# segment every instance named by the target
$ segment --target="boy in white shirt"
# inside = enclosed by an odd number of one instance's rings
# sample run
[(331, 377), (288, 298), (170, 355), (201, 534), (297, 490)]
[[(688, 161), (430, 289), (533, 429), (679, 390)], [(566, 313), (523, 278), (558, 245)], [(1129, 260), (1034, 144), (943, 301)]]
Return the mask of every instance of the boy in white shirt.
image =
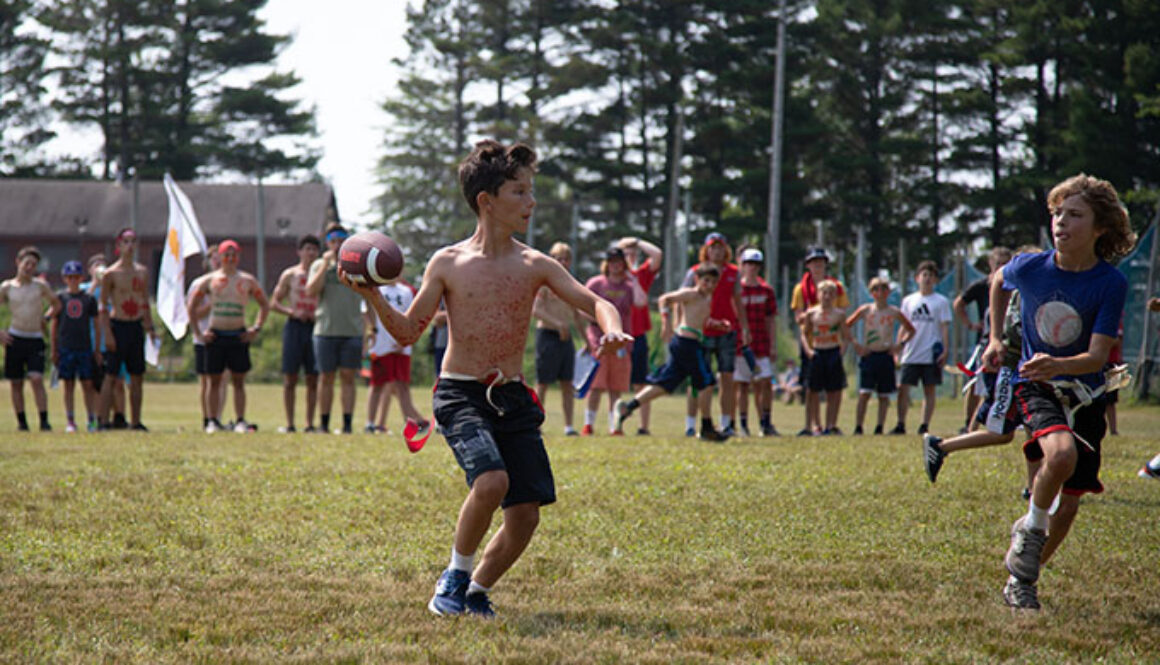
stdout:
[[(914, 326), (915, 332), (903, 345), (900, 359), (901, 373), (898, 402), (898, 422), (891, 434), (905, 434), (905, 421), (909, 403), (909, 389), (921, 380), (923, 384), (923, 416), (917, 433), (924, 434), (928, 432), (935, 405), (935, 392), (942, 379), (942, 368), (946, 360), (949, 343), (949, 325), (952, 318), (951, 304), (946, 297), (933, 291), (938, 280), (938, 267), (934, 261), (926, 260), (919, 263), (915, 279), (920, 290), (905, 297), (900, 308), (903, 314)], [(896, 342), (902, 342), (902, 329)]]
[[(387, 331), (378, 317), (370, 310), (364, 312), (370, 330), (368, 338), (368, 354), (371, 361), (370, 391), (368, 399), (366, 433), (386, 431), (385, 424), (392, 395), (396, 395), (405, 418), (416, 425), (420, 430), (427, 430), (429, 423), (414, 406), (410, 391), (412, 345), (403, 346)], [(398, 277), (379, 287), (380, 292), (393, 309), (404, 313), (410, 307), (416, 292), (413, 286)], [(420, 449), (425, 441), (412, 441), (408, 435), (408, 446), (415, 452)]]

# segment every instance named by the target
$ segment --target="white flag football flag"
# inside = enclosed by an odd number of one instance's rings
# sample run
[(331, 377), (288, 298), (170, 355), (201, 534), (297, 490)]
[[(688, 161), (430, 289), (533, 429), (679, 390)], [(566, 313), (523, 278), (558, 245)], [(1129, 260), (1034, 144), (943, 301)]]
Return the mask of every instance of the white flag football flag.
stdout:
[(163, 181), (168, 201), (168, 226), (162, 256), (156, 301), (159, 314), (175, 339), (180, 339), (185, 335), (189, 321), (185, 303), (184, 281), (186, 257), (205, 252), (207, 248), (205, 237), (189, 200), (179, 188), (169, 173), (165, 173)]

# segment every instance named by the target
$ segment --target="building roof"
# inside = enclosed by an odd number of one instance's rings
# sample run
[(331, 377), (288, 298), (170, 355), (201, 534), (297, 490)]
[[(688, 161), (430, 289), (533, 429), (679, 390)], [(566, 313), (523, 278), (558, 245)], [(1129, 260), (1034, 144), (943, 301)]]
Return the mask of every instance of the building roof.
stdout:
[[(91, 238), (114, 235), (119, 229), (130, 226), (133, 187), (109, 181), (34, 179), (0, 179), (0, 233), (11, 236), (30, 235), (76, 239), (80, 225), (85, 225), (85, 235)], [(332, 187), (321, 182), (294, 185), (263, 185), (265, 232), (268, 237), (296, 237), (308, 233), (319, 234), (327, 222), (338, 218)], [(257, 184), (208, 184), (179, 181), (178, 186), (186, 194), (207, 237), (251, 238), (257, 235)], [(138, 182), (138, 204), (137, 233), (144, 238), (165, 236), (168, 217), (168, 201), (161, 181)]]

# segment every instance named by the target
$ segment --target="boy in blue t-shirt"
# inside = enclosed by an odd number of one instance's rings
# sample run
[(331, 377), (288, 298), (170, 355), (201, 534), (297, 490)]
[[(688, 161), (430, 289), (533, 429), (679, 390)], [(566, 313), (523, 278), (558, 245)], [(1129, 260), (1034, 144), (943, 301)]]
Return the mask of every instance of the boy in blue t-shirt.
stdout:
[[(1020, 291), (1023, 344), (1014, 393), (1015, 406), (1030, 436), (1023, 449), (1028, 462), (1042, 461), (1033, 484), (1028, 514), (1015, 521), (1005, 562), (1010, 575), (1002, 593), (1009, 606), (1024, 609), (1039, 609), (1036, 585), (1041, 565), (1049, 559), (1066, 536), (1076, 516), (1081, 494), (1104, 490), (1099, 480), (1100, 445), (1106, 429), (1103, 369), (1116, 337), (1126, 298), (1127, 279), (1107, 262), (1127, 255), (1136, 241), (1126, 213), (1111, 183), (1081, 174), (1056, 185), (1048, 196), (1055, 250), (1017, 256), (1002, 269), (1002, 279), (993, 279), (990, 292), (991, 336), (983, 361), (996, 368), (1003, 358), (1003, 316), (1013, 289)], [(1055, 514), (1047, 514), (1058, 494), (1059, 504)]]
[(99, 352), (95, 351), (91, 332), (93, 323), (99, 315), (97, 301), (92, 295), (80, 289), (85, 269), (79, 261), (67, 261), (62, 268), (62, 275), (67, 287), (57, 294), (62, 307), (53, 322), (53, 361), (64, 384), (63, 396), (67, 417), (67, 433), (77, 432), (74, 414), (74, 396), (76, 381), (80, 379), (90, 432), (96, 430), (95, 392), (92, 377), (95, 356), (99, 363)]

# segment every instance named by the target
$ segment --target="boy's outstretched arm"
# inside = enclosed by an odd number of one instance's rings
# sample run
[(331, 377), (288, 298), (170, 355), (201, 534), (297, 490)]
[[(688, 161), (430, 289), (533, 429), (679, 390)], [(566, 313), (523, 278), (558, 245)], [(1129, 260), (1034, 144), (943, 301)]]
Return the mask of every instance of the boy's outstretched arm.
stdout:
[(433, 318), (443, 297), (444, 287), (443, 271), (448, 269), (449, 264), (441, 251), (436, 253), (428, 264), (419, 290), (405, 314), (394, 309), (384, 298), (377, 285), (371, 284), (357, 284), (351, 281), (344, 270), (339, 267), (338, 272), (340, 280), (347, 286), (363, 297), (371, 310), (375, 312), (386, 329), (398, 342), (401, 346), (407, 346), (415, 343)]
[(612, 303), (600, 297), (580, 283), (555, 260), (543, 256), (542, 261), (546, 284), (550, 288), (564, 301), (582, 313), (593, 318), (603, 333), (600, 342), (601, 349), (613, 351), (632, 343), (633, 337), (624, 332), (620, 314)]

